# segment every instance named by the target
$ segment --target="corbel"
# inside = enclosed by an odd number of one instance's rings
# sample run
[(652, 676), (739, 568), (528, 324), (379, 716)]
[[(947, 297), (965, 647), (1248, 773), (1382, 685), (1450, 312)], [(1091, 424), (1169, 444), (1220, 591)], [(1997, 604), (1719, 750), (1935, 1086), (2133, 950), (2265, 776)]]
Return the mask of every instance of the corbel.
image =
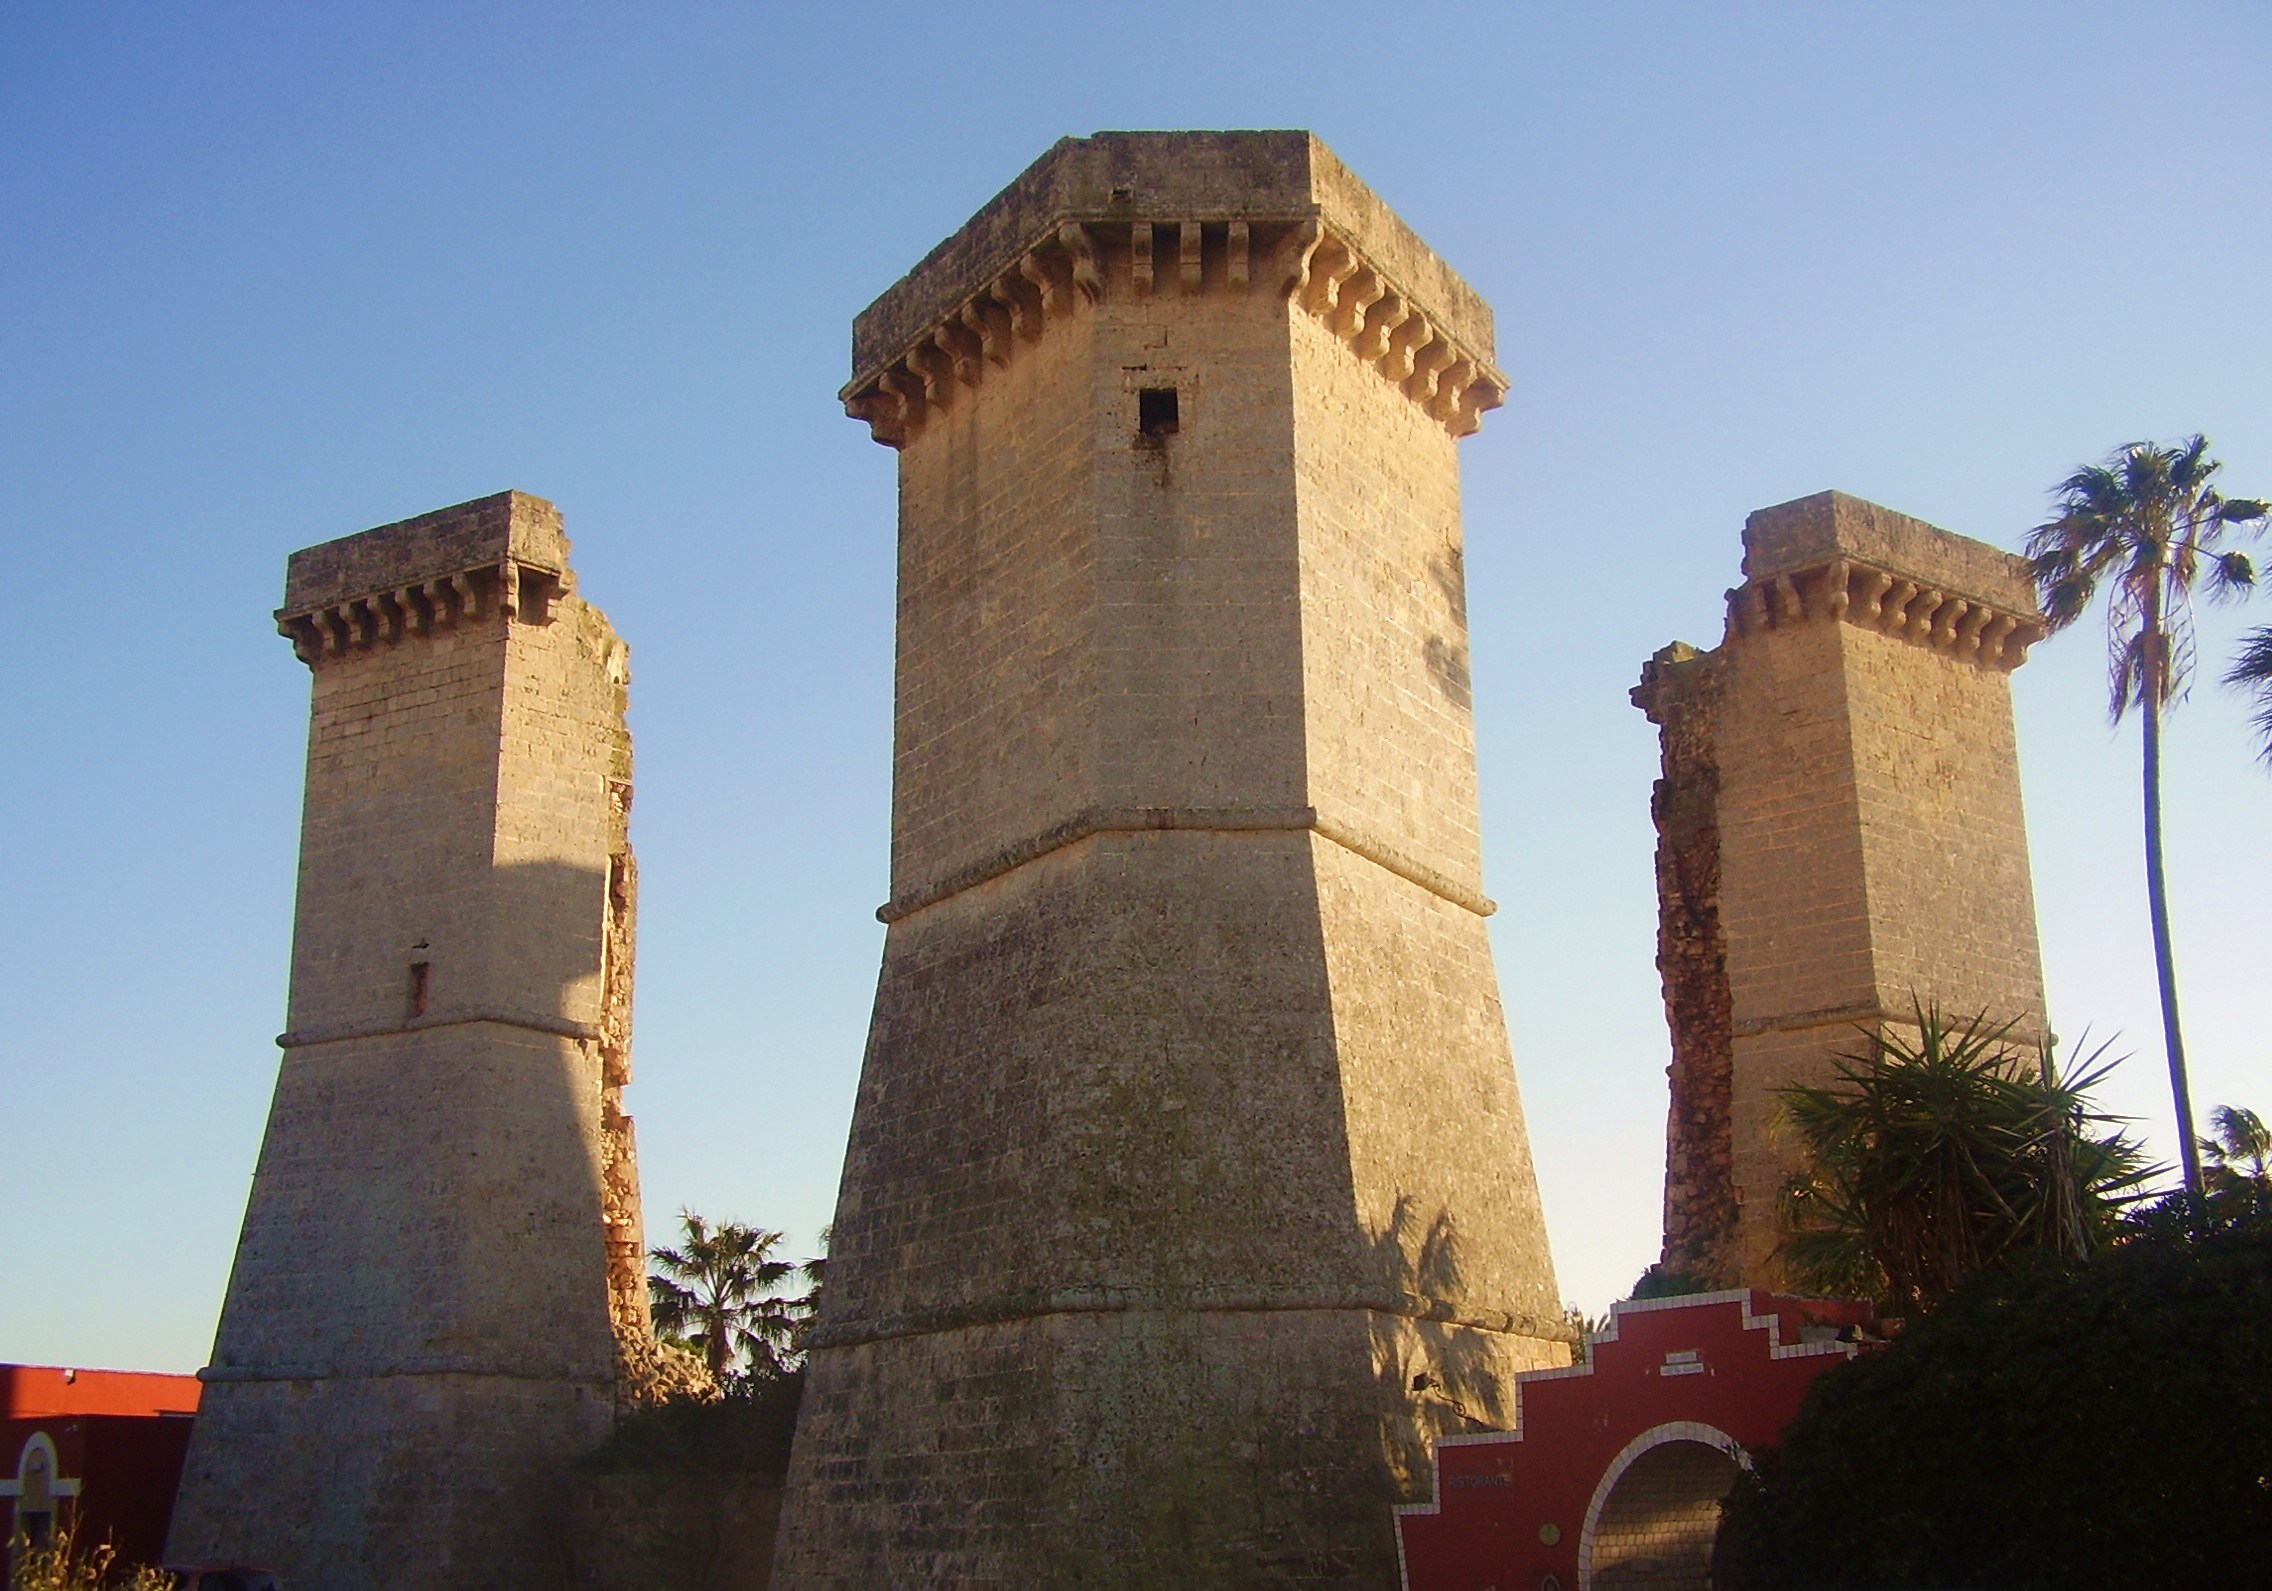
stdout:
[(422, 583), (399, 588), (394, 594), (393, 600), (403, 613), (410, 633), (422, 637), (430, 635), (433, 629), (433, 618), (431, 610), (425, 600)]
[(497, 605), (508, 625), (520, 617), (521, 605), (519, 566), (510, 558), (504, 558), (497, 567), (497, 577), (499, 585)]
[(1388, 351), (1391, 334), (1412, 317), (1414, 311), (1410, 303), (1398, 296), (1390, 294), (1379, 314), (1374, 315), (1353, 341), (1352, 348), (1359, 359), (1368, 364), (1377, 364)]
[(955, 378), (967, 386), (976, 387), (983, 377), (980, 362), (970, 351), (971, 340), (958, 323), (950, 322), (936, 327), (929, 338), (932, 344), (945, 359)]
[(1025, 295), (1020, 289), (1021, 276), (1006, 274), (992, 283), (987, 290), (988, 296), (1006, 312), (1012, 340), (1037, 341), (1041, 334), (1041, 316), (1028, 308)]
[(1034, 286), (1040, 299), (1044, 319), (1060, 317), (1069, 310), (1064, 289), (1046, 260), (1038, 250), (1030, 250), (1021, 257), (1018, 268), (1019, 275)]
[(1094, 245), (1083, 225), (1078, 222), (1065, 222), (1058, 228), (1057, 241), (1070, 257), (1072, 278), (1076, 288), (1093, 304), (1104, 297), (1105, 284), (1099, 269)]
[(966, 303), (960, 311), (961, 322), (978, 340), (984, 362), (1000, 367), (1009, 363), (1009, 340), (1005, 326), (999, 328), (994, 316), (987, 308), (988, 296), (982, 295)]
[(1455, 438), (1473, 434), (1481, 428), (1481, 413), (1500, 407), (1504, 400), (1504, 389), (1488, 378), (1480, 378), (1469, 383), (1461, 398), (1456, 415), (1449, 425)]
[(1931, 638), (1936, 649), (1953, 651), (1957, 642), (1957, 627), (1973, 605), (1961, 598), (1953, 598), (1946, 602), (1936, 615)]
[(1425, 407), (1432, 401), (1440, 374), (1457, 358), (1456, 350), (1448, 340), (1439, 337), (1421, 349), (1415, 357), (1413, 374), (1405, 384), (1406, 392)]
[(1457, 357), (1438, 374), (1434, 392), (1423, 408), (1430, 416), (1448, 424), (1457, 415), (1459, 399), (1466, 386), (1478, 373), (1478, 368), (1472, 360), (1462, 355)]
[(1293, 227), (1282, 241), (1280, 251), (1281, 268), (1278, 274), (1278, 291), (1284, 296), (1299, 300), (1308, 287), (1316, 253), (1324, 241), (1325, 235), (1321, 222), (1312, 216)]
[(1130, 244), (1131, 252), (1131, 284), (1134, 295), (1139, 298), (1151, 297), (1154, 289), (1155, 257), (1153, 225), (1150, 221), (1137, 221), (1131, 224)]
[(393, 592), (374, 594), (371, 602), (378, 638), (390, 644), (397, 643), (408, 633), (407, 610), (398, 603)]
[(1231, 291), (1240, 294), (1247, 292), (1250, 285), (1251, 237), (1250, 224), (1242, 219), (1229, 222), (1227, 246), (1227, 280)]
[(1778, 627), (1797, 624), (1803, 621), (1805, 614), (1798, 588), (1791, 574), (1784, 572), (1774, 577), (1773, 586), (1776, 607), (1778, 611), (1776, 621)]
[(1387, 294), (1387, 284), (1375, 270), (1363, 265), (1341, 293), (1329, 324), (1336, 334), (1347, 340), (1354, 340), (1363, 330), (1367, 312)]
[(880, 390), (880, 387), (847, 400), (845, 407), (849, 415), (870, 425), (872, 440), (896, 448), (903, 446), (908, 436), (902, 417), (905, 411), (904, 403), (894, 395)]
[(1982, 661), (1991, 666), (2002, 666), (2004, 644), (2019, 622), (2014, 615), (1998, 612), (1983, 629), (1980, 640), (1980, 653)]
[(1340, 239), (1329, 234), (1327, 240), (1331, 252), (1327, 257), (1331, 262), (1322, 271), (1312, 269), (1309, 290), (1304, 307), (1331, 325), (1330, 316), (1338, 301), (1342, 285), (1362, 267), (1362, 261), (1353, 249)]
[(1877, 569), (1868, 569), (1861, 609), (1860, 622), (1878, 628), (1882, 620), (1884, 599), (1893, 586), (1893, 577), (1889, 572)]
[(351, 632), (343, 609), (336, 604), (317, 611), (313, 620), (320, 627), (323, 637), (323, 651), (326, 656), (342, 656), (349, 650), (352, 644)]
[(351, 644), (362, 649), (368, 649), (376, 645), (377, 620), (367, 599), (357, 598), (345, 606), (349, 623)]
[(1849, 609), (1851, 602), (1851, 567), (1846, 559), (1834, 559), (1824, 571), (1823, 606), (1825, 615), (1834, 622), (1842, 620)]
[(904, 361), (910, 371), (922, 384), (925, 408), (947, 408), (951, 402), (952, 361), (941, 356), (931, 341), (927, 339), (911, 348)]
[(278, 616), (277, 629), (291, 644), (294, 654), (299, 660), (312, 667), (324, 653), (324, 637), (321, 629), (311, 615)]
[(919, 372), (910, 372), (897, 363), (885, 369), (877, 381), (883, 393), (898, 401), (897, 423), (903, 434), (909, 432), (924, 419), (926, 401), (924, 380)]
[(483, 616), (480, 588), (470, 572), (457, 572), (448, 577), (452, 589), (456, 596), (456, 609), (463, 619), (477, 619)]
[(1982, 630), (1995, 611), (1983, 605), (1974, 604), (1959, 625), (1956, 637), (1956, 652), (1960, 658), (1975, 659), (1980, 651)]
[(1381, 366), (1383, 376), (1400, 386), (1412, 376), (1418, 351), (1435, 337), (1435, 329), (1425, 315), (1416, 310), (1390, 335)]
[(1908, 608), (1921, 591), (1916, 582), (1903, 579), (1894, 585), (1892, 592), (1882, 608), (1879, 627), (1882, 632), (1894, 636), (1904, 634), (1908, 621)]
[(1907, 638), (1920, 644), (1928, 644), (1933, 632), (1935, 615), (1947, 599), (1944, 593), (1937, 589), (1927, 589), (1919, 601), (1913, 603), (1905, 633)]
[(1184, 295), (1196, 295), (1201, 291), (1203, 282), (1203, 254), (1204, 240), (1202, 223), (1195, 221), (1187, 221), (1180, 224), (1178, 271), (1179, 288)]

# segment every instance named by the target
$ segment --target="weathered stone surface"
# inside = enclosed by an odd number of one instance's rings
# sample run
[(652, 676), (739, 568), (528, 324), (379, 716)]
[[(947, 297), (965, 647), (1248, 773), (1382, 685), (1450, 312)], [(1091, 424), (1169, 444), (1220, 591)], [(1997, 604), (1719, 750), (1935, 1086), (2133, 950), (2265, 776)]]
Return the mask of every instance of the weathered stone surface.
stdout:
[(511, 492), (297, 554), (279, 624), (313, 668), (313, 704), (286, 1049), (173, 1524), (175, 1558), (270, 1563), (299, 1591), (558, 1586), (568, 1462), (605, 1436), (618, 1401), (635, 1399), (663, 1373), (647, 1323), (636, 1171), (619, 1091), (629, 1076), (632, 916), (626, 650), (600, 613), (572, 594), (556, 510)]
[(730, 1473), (666, 1471), (584, 1475), (575, 1482), (566, 1532), (575, 1572), (568, 1585), (583, 1591), (767, 1591), (782, 1495), (774, 1479)]
[(1712, 653), (1669, 647), (1647, 666), (1634, 699), (1660, 727), (1665, 771), (1652, 803), (1659, 830), (1660, 963), (1673, 1042), (1663, 1263), (1718, 1285), (1775, 1285), (1776, 1198), (1796, 1164), (1771, 1127), (1779, 1087), (1829, 1078), (1835, 1054), (1858, 1045), (1857, 1027), (1912, 1022), (1915, 1001), (2015, 1022), (2015, 1041), (2041, 1043), (2045, 1017), (2008, 676), (2044, 629), (2022, 559), (1844, 494), (1826, 493), (1752, 514), (1745, 528), (1745, 583), (1729, 594), (1727, 636)]
[[(890, 926), (781, 1529), (779, 1586), (1393, 1586), (1392, 1501), (1421, 1495), (1428, 1438), (1506, 1417), (1513, 1374), (1568, 1354), (1483, 918), (1455, 440), (1496, 397), (1485, 314), (1466, 315), (1458, 348), (1426, 316), (1480, 303), (1359, 187), (1305, 134), (1110, 135), (1062, 145), (861, 319), (851, 405), (901, 452), (899, 658)], [(1081, 185), (1131, 191), (1117, 220), (1064, 195)], [(1023, 258), (1027, 285), (961, 313)], [(1305, 234), (1280, 189), (1321, 205), (1325, 223)]]

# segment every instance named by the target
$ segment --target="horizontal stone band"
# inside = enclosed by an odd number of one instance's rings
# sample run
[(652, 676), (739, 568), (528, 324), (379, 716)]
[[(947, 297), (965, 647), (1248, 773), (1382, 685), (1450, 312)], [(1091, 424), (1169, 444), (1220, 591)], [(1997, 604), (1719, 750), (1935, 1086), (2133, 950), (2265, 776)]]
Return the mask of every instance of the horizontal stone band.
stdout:
[(428, 1376), (464, 1376), (507, 1380), (579, 1383), (611, 1396), (615, 1385), (613, 1377), (578, 1376), (558, 1366), (532, 1368), (522, 1361), (464, 1356), (438, 1356), (430, 1361), (386, 1369), (360, 1368), (350, 1374), (332, 1365), (206, 1366), (195, 1373), (203, 1383), (244, 1383), (322, 1381), (329, 1383), (386, 1380)]
[(531, 1013), (484, 1011), (398, 1021), (340, 1025), (288, 1031), (277, 1036), (275, 1042), (280, 1048), (289, 1049), (481, 1023), (509, 1026), (578, 1040), (597, 1041), (602, 1035), (597, 1025)]
[(1310, 831), (1457, 906), (1484, 917), (1496, 912), (1496, 903), (1436, 871), (1351, 832), (1309, 807), (1127, 807), (1093, 809), (1004, 847), (980, 861), (894, 899), (876, 910), (879, 921), (890, 924), (1041, 858), (1100, 834), (1135, 833), (1167, 830), (1222, 833)]
[(1238, 1314), (1363, 1312), (1551, 1341), (1576, 1343), (1577, 1332), (1565, 1322), (1494, 1310), (1462, 1315), (1447, 1304), (1409, 1294), (1358, 1296), (1165, 1295), (1097, 1290), (1012, 1297), (995, 1302), (900, 1313), (872, 1324), (819, 1328), (810, 1341), (814, 1349), (849, 1347), (1056, 1315), (1148, 1313), (1229, 1313)]

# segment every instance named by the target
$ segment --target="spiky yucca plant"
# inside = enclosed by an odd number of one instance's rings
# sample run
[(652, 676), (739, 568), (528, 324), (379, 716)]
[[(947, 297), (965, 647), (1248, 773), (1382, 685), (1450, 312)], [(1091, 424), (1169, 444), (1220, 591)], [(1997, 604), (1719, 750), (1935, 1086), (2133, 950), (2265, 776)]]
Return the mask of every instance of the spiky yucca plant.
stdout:
[(1797, 1284), (1826, 1293), (1877, 1299), (1894, 1316), (1932, 1308), (1972, 1274), (2009, 1269), (2029, 1250), (2077, 1260), (2110, 1241), (2120, 1209), (2152, 1174), (2138, 1145), (2092, 1107), (2088, 1096), (2113, 1067), (2102, 1045), (2064, 1075), (2052, 1056), (2010, 1042), (2013, 1022), (1991, 1023), (1984, 1014), (1960, 1022), (1921, 1002), (1915, 1008), (1915, 1039), (1892, 1026), (1862, 1030), (1864, 1044), (1837, 1058), (1837, 1082), (1826, 1086), (1795, 1085), (1780, 1091), (1779, 1123), (1797, 1135), (1804, 1165), (1782, 1195), (1782, 1265)]

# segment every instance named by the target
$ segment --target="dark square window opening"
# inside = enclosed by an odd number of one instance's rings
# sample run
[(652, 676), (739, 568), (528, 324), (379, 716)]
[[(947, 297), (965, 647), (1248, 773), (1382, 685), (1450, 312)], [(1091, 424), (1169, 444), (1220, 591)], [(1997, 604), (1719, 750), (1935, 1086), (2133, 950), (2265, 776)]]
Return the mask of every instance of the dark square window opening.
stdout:
[(1178, 392), (1174, 387), (1143, 388), (1139, 392), (1139, 430), (1143, 435), (1157, 437), (1175, 434), (1179, 428)]

